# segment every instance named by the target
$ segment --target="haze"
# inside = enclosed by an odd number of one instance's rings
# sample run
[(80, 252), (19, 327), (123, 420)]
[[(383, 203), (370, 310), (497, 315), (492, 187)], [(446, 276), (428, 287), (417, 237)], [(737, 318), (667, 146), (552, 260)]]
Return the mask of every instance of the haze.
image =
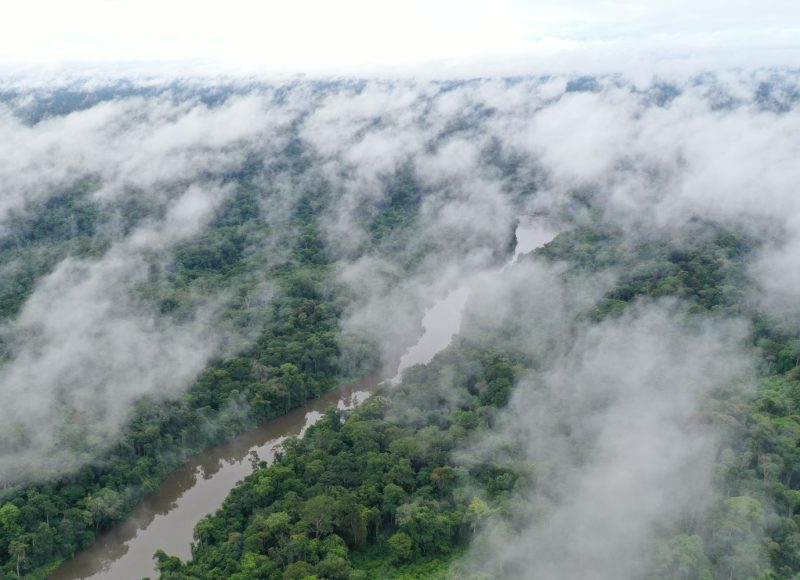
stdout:
[(294, 2), (238, 0), (222, 3), (205, 0), (84, 0), (68, 3), (53, 0), (6, 3), (0, 23), (0, 63), (10, 72), (30, 71), (31, 64), (52, 74), (52, 67), (96, 65), (103, 74), (131, 71), (173, 75), (222, 74), (403, 76), (487, 76), (563, 72), (697, 71), (703, 67), (756, 66), (794, 66), (800, 54), (800, 6), (790, 0), (693, 2), (686, 0), (624, 1), (464, 0), (390, 2), (305, 0)]

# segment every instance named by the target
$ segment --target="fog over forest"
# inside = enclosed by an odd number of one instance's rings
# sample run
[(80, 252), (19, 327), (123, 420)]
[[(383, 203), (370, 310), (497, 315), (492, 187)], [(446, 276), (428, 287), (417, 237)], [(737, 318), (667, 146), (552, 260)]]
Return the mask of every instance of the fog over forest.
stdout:
[[(458, 480), (464, 505), (478, 497), (488, 506), (448, 565), (452, 573), (514, 578), (654, 578), (651, 544), (681, 528), (701, 536), (735, 511), (719, 473), (745, 431), (732, 416), (758, 399), (763, 378), (783, 363), (762, 338), (762, 323), (789, 341), (800, 320), (800, 80), (793, 70), (763, 69), (631, 78), (623, 75), (525, 77), (455, 81), (390, 80), (161, 82), (64, 80), (50, 84), (0, 83), (0, 427), (0, 484), (12, 490), (73, 479), (105, 465), (110, 451), (121, 445), (144, 404), (200, 400), (191, 389), (221, 362), (264, 347), (263, 326), (286, 311), (290, 293), (324, 302), (334, 315), (328, 359), (342, 381), (392, 367), (420, 335), (424, 310), (469, 280), (470, 293), (452, 348), (504, 353), (513, 363), (513, 390), (481, 429), (466, 432), (447, 459), (458, 473), (473, 473), (482, 466), (524, 473), (495, 507), (478, 477)], [(771, 564), (762, 536), (784, 515), (785, 506), (748, 483), (734, 497), (758, 496), (762, 515), (739, 526), (741, 548), (718, 548), (713, 576), (674, 574), (677, 578), (789, 578), (757, 575)], [(430, 371), (430, 397), (411, 395), (418, 409), (441, 414), (469, 407), (461, 379), (469, 365), (438, 359)], [(560, 233), (550, 244), (508, 266), (519, 221), (540, 220)], [(237, 382), (236, 394), (204, 407), (202, 429), (258, 411)], [(719, 273), (713, 288), (692, 294), (690, 273), (668, 270), (705, 252)], [(285, 279), (288, 265), (312, 253), (325, 256), (319, 271)], [(405, 403), (392, 403), (384, 416), (393, 426), (415, 423)], [(245, 372), (269, 378), (289, 376), (284, 366), (252, 362)], [(728, 234), (748, 247), (729, 260), (714, 244)], [(661, 281), (650, 295), (625, 290), (631, 279)], [(774, 478), (792, 489), (800, 483), (792, 474)], [(385, 526), (402, 526), (402, 513)]]

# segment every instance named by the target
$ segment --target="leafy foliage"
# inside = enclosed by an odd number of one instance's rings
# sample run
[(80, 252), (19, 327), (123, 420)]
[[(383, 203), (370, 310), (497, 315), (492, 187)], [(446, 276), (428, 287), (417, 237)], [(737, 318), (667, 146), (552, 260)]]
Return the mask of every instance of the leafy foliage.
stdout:
[[(400, 388), (388, 387), (346, 416), (333, 408), (300, 439), (289, 440), (274, 465), (257, 470), (234, 489), (219, 512), (204, 519), (196, 527), (192, 561), (178, 566), (173, 558), (160, 567), (162, 578), (251, 578), (248, 563), (262, 561), (258, 578), (296, 578), (300, 573), (325, 578), (430, 577), (436, 569), (443, 571), (452, 557), (460, 551), (490, 510), (481, 498), (465, 495), (465, 484), (480, 472), (488, 490), (486, 501), (498, 502), (509, 495), (517, 476), (495, 466), (477, 466), (473, 472), (454, 463), (451, 451), (475, 431), (486, 427), (497, 408), (494, 397), (481, 397), (484, 392), (494, 392), (520, 369), (508, 356), (463, 345), (439, 355), (433, 364), (409, 370)], [(462, 402), (456, 408), (448, 403), (454, 395)]]
[[(144, 298), (157, 305), (164, 316), (190, 316), (194, 295), (222, 288), (228, 295), (223, 323), (239, 328), (260, 328), (254, 344), (206, 368), (188, 392), (176, 401), (140, 399), (119, 441), (97, 461), (59, 480), (7, 489), (2, 493), (0, 515), (0, 569), (5, 576), (38, 576), (93, 542), (96, 534), (122, 520), (129, 510), (189, 456), (273, 417), (278, 416), (335, 386), (341, 375), (337, 330), (340, 307), (327, 279), (328, 261), (313, 225), (323, 205), (323, 192), (311, 192), (299, 201), (289, 229), (299, 232), (286, 259), (272, 264), (267, 275), (274, 285), (272, 300), (261, 305), (259, 278), (261, 256), (251, 250), (263, 242), (265, 226), (252, 187), (245, 178), (238, 178), (239, 190), (203, 235), (181, 244), (167, 269), (152, 285), (140, 289)], [(41, 256), (40, 260), (25, 260), (8, 292), (0, 287), (1, 314), (13, 317), (38, 278), (67, 253), (78, 251), (102, 252), (107, 242), (91, 233), (92, 215), (96, 214), (85, 197), (88, 186), (80, 193), (70, 194), (58, 203), (46, 204), (31, 224), (15, 229), (25, 236), (19, 249), (8, 241), (9, 249), (0, 252), (16, 252), (26, 256)], [(374, 362), (365, 356), (358, 373)], [(63, 237), (63, 245), (54, 244)]]
[[(535, 467), (524, 462), (465, 466), (453, 460), (453, 450), (474, 435), (493, 428), (497, 410), (507, 403), (517, 377), (526, 372), (525, 361), (512, 359), (510, 354), (461, 341), (437, 356), (431, 364), (410, 370), (399, 388), (385, 391), (346, 416), (333, 410), (301, 440), (292, 440), (274, 466), (260, 469), (236, 488), (220, 511), (199, 524), (191, 562), (172, 560), (170, 569), (161, 567), (162, 578), (262, 577), (381, 578), (463, 577), (464, 571), (453, 564), (474, 535), (493, 520), (511, 520), (515, 504), (535, 482)], [(620, 231), (580, 228), (562, 235), (538, 253), (570, 265), (566, 274), (615, 272), (617, 281), (589, 318), (596, 320), (615, 315), (633, 303), (672, 295), (691, 302), (690, 315), (701, 318), (727, 313), (753, 317), (755, 331), (753, 341), (763, 355), (763, 385), (754, 397), (714, 392), (703, 403), (703, 420), (715, 423), (724, 437), (715, 471), (719, 500), (703, 518), (687, 518), (664, 530), (651, 548), (649, 577), (704, 580), (715, 578), (792, 578), (800, 567), (798, 521), (800, 475), (798, 405), (800, 401), (800, 341), (746, 305), (748, 282), (743, 265), (755, 245), (744, 236), (704, 224), (695, 226), (681, 240), (656, 240), (634, 248), (626, 245)], [(256, 559), (263, 564), (256, 572), (247, 566)], [(325, 544), (333, 538), (335, 551)]]

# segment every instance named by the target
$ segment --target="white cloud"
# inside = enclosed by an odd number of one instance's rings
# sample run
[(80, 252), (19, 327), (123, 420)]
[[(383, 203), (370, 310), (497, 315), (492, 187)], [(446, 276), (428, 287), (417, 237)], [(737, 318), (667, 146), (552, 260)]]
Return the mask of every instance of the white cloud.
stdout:
[(261, 154), (278, 148), (285, 137), (282, 132), (291, 118), (290, 108), (270, 107), (271, 96), (267, 94), (234, 98), (213, 109), (192, 101), (175, 103), (168, 98), (130, 98), (100, 103), (88, 109), (46, 119), (34, 125), (25, 124), (16, 116), (14, 107), (0, 105), (0, 131), (14, 138), (0, 141), (0, 229), (12, 211), (22, 211), (29, 202), (45, 198), (83, 178), (99, 179), (99, 187), (93, 194), (99, 199), (107, 200), (136, 191), (138, 195), (158, 200), (166, 189), (182, 182), (237, 169), (251, 152)]
[(214, 326), (214, 304), (205, 304), (196, 317), (180, 324), (160, 316), (155, 307), (137, 296), (136, 288), (147, 281), (153, 256), (165, 256), (175, 244), (199, 233), (227, 192), (216, 188), (191, 186), (172, 204), (163, 220), (141, 226), (113, 247), (99, 260), (67, 258), (41, 280), (15, 320), (1, 330), (14, 359), (0, 369), (0, 423), (4, 444), (0, 451), (0, 481), (7, 483), (30, 478), (43, 478), (75, 469), (114, 442), (135, 401), (145, 397), (169, 398), (183, 391), (206, 365), (209, 358), (218, 351), (221, 334)]
[[(388, 358), (397, 355), (415, 335), (425, 305), (476, 271), (493, 269), (502, 262), (516, 217), (536, 209), (578, 221), (573, 204), (576, 192), (589, 196), (606, 217), (632, 234), (677, 231), (694, 215), (746, 228), (760, 235), (768, 228), (776, 243), (766, 245), (751, 270), (762, 283), (762, 304), (781, 313), (798, 302), (798, 283), (790, 268), (800, 253), (800, 208), (797, 197), (800, 109), (790, 98), (798, 85), (793, 74), (760, 73), (710, 76), (701, 83), (681, 76), (656, 79), (675, 88), (674, 98), (663, 106), (653, 105), (653, 75), (634, 84), (615, 78), (600, 78), (598, 92), (564, 93), (569, 77), (516, 82), (489, 80), (446, 86), (418, 81), (368, 83), (362, 91), (345, 84), (322, 93), (307, 86), (258, 89), (212, 108), (193, 102), (174, 102), (170, 95), (120, 99), (30, 125), (18, 121), (11, 104), (0, 112), (0, 125), (11, 138), (0, 143), (1, 218), (32, 200), (43, 199), (79, 175), (97, 175), (102, 183), (95, 196), (110, 204), (135, 194), (163, 209), (163, 225), (147, 224), (116, 246), (133, 256), (157, 238), (166, 247), (201, 226), (216, 197), (195, 197), (185, 184), (207, 184), (209, 175), (240, 167), (249, 153), (270, 163), (291, 137), (300, 139), (310, 164), (301, 176), (265, 173), (256, 184), (271, 194), (260, 199), (270, 227), (269, 251), (286, 251), (283, 219), (304, 187), (323, 187), (332, 193), (331, 207), (321, 218), (321, 231), (333, 258), (342, 258), (336, 273), (354, 297), (343, 322), (345, 328), (374, 335)], [(387, 186), (399, 168), (409, 173), (419, 187), (419, 210), (392, 249), (365, 254), (362, 242), (371, 236), (370, 221), (387, 202)], [(761, 81), (771, 80), (780, 114), (756, 99)], [(487, 162), (493, 156), (517, 170), (507, 171)], [(36, 293), (30, 304), (44, 303)], [(98, 292), (80, 285), (90, 297)], [(273, 97), (285, 92), (285, 102)]]
[[(534, 467), (533, 483), (521, 501), (512, 505), (507, 525), (485, 526), (460, 566), (508, 578), (641, 578), (650, 546), (657, 534), (685, 517), (699, 518), (714, 496), (711, 478), (717, 435), (700, 421), (703, 397), (719, 387), (731, 388), (751, 371), (751, 362), (743, 346), (748, 326), (736, 320), (708, 322), (696, 327), (681, 321), (684, 314), (676, 304), (665, 303), (635, 307), (620, 319), (607, 320), (590, 328), (575, 328), (564, 303), (570, 292), (543, 269), (536, 276), (507, 280), (502, 292), (508, 297), (517, 294), (516, 302), (526, 306), (486, 322), (502, 329), (525, 318), (514, 338), (520, 349), (537, 360), (540, 368), (516, 384), (512, 399), (496, 420), (497, 430), (465, 446), (463, 460), (504, 464), (509, 447), (516, 451), (511, 461), (529, 461)], [(491, 294), (482, 297), (484, 309), (495, 308)], [(535, 294), (526, 286), (532, 282)]]

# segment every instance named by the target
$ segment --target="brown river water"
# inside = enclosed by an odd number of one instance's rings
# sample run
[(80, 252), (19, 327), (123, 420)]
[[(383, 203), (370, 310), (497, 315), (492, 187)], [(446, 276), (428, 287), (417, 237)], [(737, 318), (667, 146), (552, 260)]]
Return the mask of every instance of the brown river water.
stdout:
[(349, 409), (366, 399), (377, 388), (377, 381), (373, 379), (338, 388), (279, 418), (269, 421), (260, 427), (247, 432), (230, 442), (210, 449), (191, 458), (189, 462), (171, 473), (158, 489), (137, 506), (124, 523), (98, 536), (96, 543), (59, 567), (49, 578), (53, 580), (96, 579), (140, 579), (147, 576), (155, 577), (153, 554), (160, 548), (183, 559), (188, 559), (194, 527), (202, 517), (217, 510), (236, 483), (252, 472), (250, 452), (255, 450), (261, 460), (271, 461), (281, 443), (290, 435), (301, 435), (304, 430), (319, 419), (324, 411), (334, 405), (341, 409)]
[[(64, 563), (50, 576), (48, 580), (73, 580), (90, 578), (94, 580), (139, 580), (144, 577), (156, 577), (153, 555), (159, 548), (184, 560), (189, 559), (194, 527), (204, 516), (217, 510), (236, 483), (252, 472), (250, 453), (255, 450), (261, 460), (271, 461), (286, 436), (298, 435), (319, 419), (327, 408), (335, 405), (341, 409), (350, 409), (370, 396), (378, 387), (379, 379), (373, 377), (357, 383), (340, 387), (282, 416), (243, 434), (230, 442), (210, 449), (191, 458), (188, 463), (171, 473), (156, 491), (147, 497), (133, 511), (124, 523), (98, 536), (95, 544)], [(434, 355), (445, 348), (460, 328), (461, 314), (468, 297), (472, 280), (468, 277), (426, 310), (422, 322), (423, 334), (401, 359), (392, 383), (399, 383), (403, 371), (411, 366), (430, 362)], [(516, 261), (520, 254), (529, 252), (551, 240), (559, 230), (547, 220), (533, 218), (522, 222), (517, 229), (517, 246), (514, 256), (504, 268)]]

